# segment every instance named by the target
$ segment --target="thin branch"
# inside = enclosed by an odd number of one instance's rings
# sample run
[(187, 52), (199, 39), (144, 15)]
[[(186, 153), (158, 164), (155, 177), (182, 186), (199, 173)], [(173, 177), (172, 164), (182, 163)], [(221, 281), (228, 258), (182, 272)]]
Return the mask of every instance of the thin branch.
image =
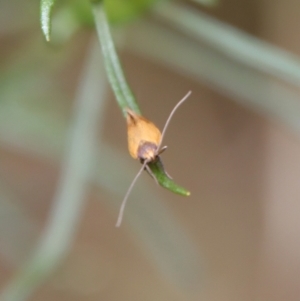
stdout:
[(105, 66), (109, 80), (118, 102), (125, 115), (125, 109), (129, 107), (131, 109), (140, 115), (140, 110), (133, 94), (127, 82), (119, 59), (115, 48), (113, 39), (110, 30), (109, 25), (104, 8), (102, 2), (92, 4), (96, 27), (102, 51), (104, 59)]
[[(120, 61), (115, 49), (113, 39), (111, 35), (108, 22), (102, 1), (98, 3), (93, 3), (92, 6), (96, 24), (97, 31), (102, 50), (105, 65), (109, 81), (115, 94), (118, 103), (123, 112), (123, 113), (126, 118), (126, 109), (128, 107), (137, 113), (141, 114), (137, 103), (125, 78)], [(169, 178), (160, 164), (149, 164), (150, 167), (157, 180), (161, 186), (173, 192), (187, 197), (190, 193), (184, 188), (178, 185), (172, 180)]]

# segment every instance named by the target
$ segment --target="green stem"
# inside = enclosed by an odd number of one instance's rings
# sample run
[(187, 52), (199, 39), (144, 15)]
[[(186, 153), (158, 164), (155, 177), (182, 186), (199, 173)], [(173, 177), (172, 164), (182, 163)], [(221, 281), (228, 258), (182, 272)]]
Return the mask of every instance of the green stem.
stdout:
[(93, 10), (95, 18), (96, 26), (97, 31), (103, 54), (105, 66), (109, 80), (118, 102), (123, 111), (124, 117), (126, 113), (124, 109), (129, 108), (139, 114), (141, 113), (137, 103), (133, 94), (127, 82), (120, 63), (114, 44), (112, 36), (110, 30), (109, 25), (104, 8), (102, 3), (93, 3)]
[[(122, 67), (115, 49), (113, 39), (109, 27), (109, 25), (104, 8), (103, 1), (97, 2), (91, 2), (95, 19), (96, 27), (103, 54), (104, 62), (108, 78), (115, 95), (118, 103), (123, 112), (123, 114), (126, 118), (126, 113), (125, 109), (129, 108), (141, 115), (141, 113), (137, 103), (123, 73)], [(159, 184), (163, 187), (173, 192), (187, 197), (190, 193), (184, 188), (174, 183), (166, 174), (160, 164), (153, 163), (149, 165)]]

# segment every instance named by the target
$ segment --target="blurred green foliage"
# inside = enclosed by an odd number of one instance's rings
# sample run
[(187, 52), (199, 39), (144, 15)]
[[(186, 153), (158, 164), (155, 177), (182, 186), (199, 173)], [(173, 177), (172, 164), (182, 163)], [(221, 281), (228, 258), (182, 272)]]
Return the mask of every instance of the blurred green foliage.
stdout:
[[(86, 25), (91, 26), (94, 22), (90, 6), (90, 2), (94, 3), (98, 3), (103, 1), (85, 0), (71, 0), (67, 1), (47, 0), (41, 0), (41, 27), (43, 32), (48, 42), (50, 39), (52, 18), (51, 17), (53, 9), (55, 4), (56, 9), (54, 10), (59, 12), (60, 9), (68, 9), (72, 13), (75, 20), (82, 25)], [(136, 18), (150, 9), (153, 5), (160, 0), (104, 0), (103, 3), (110, 23), (115, 24), (121, 24), (125, 22), (128, 22)]]
[(155, 3), (159, 1), (160, 0), (105, 0), (104, 3), (110, 22), (114, 23), (120, 23), (124, 22), (129, 21), (139, 16), (149, 10), (151, 6)]

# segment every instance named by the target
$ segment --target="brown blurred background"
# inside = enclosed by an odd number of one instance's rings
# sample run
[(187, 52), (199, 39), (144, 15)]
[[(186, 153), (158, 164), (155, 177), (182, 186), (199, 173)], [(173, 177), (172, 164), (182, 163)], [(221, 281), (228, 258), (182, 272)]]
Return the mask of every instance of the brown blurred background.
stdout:
[[(161, 128), (174, 105), (189, 90), (193, 91), (192, 95), (176, 114), (168, 130), (165, 142), (169, 147), (163, 157), (166, 168), (176, 181), (191, 191), (190, 198), (180, 197), (155, 185), (149, 176), (143, 175), (129, 200), (122, 227), (118, 229), (114, 228), (120, 202), (139, 166), (138, 162), (131, 160), (127, 152), (125, 123), (109, 87), (97, 143), (105, 144), (122, 156), (122, 162), (111, 157), (108, 165), (97, 171), (112, 182), (120, 176), (117, 195), (91, 180), (75, 233), (75, 239), (58, 268), (29, 296), (28, 300), (143, 300), (270, 301), (283, 300), (296, 301), (300, 299), (300, 184), (300, 136), (277, 119), (239, 105), (237, 100), (227, 96), (219, 89), (173, 70), (168, 66), (130, 51), (135, 45), (123, 49), (121, 57), (127, 77), (145, 116), (152, 120)], [(55, 192), (59, 184), (65, 144), (73, 112), (73, 101), (89, 46), (95, 35), (93, 30), (82, 30), (62, 45), (45, 45), (38, 24), (38, 2), (23, 4), (16, 0), (10, 3), (0, 3), (4, 26), (1, 32), (2, 99), (0, 155), (1, 202), (0, 219), (0, 283), (3, 291), (26, 261), (30, 259), (49, 222)], [(203, 8), (205, 12), (221, 20), (300, 56), (299, 28), (300, 2), (292, 0), (271, 1), (223, 0), (213, 9)], [(125, 39), (129, 38), (140, 20), (128, 27)], [(23, 13), (12, 8), (22, 4)], [(148, 16), (147, 22), (158, 22), (155, 18)], [(40, 143), (41, 150), (31, 150)]]

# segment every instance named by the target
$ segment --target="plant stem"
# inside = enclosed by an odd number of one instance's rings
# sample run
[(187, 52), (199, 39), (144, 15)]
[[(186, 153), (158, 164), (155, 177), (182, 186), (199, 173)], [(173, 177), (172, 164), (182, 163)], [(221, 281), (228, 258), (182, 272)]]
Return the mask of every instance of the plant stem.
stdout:
[[(109, 25), (104, 8), (103, 2), (98, 2), (96, 3), (92, 2), (92, 6), (95, 19), (96, 27), (103, 54), (104, 62), (109, 81), (114, 92), (118, 103), (123, 112), (124, 118), (127, 115), (125, 109), (129, 108), (138, 114), (142, 114), (127, 82), (119, 59), (115, 48), (113, 39), (110, 32)], [(159, 184), (163, 187), (175, 193), (185, 196), (190, 195), (189, 191), (173, 182), (166, 174), (160, 164), (153, 163), (149, 165)]]
[(126, 116), (125, 108), (129, 108), (139, 114), (141, 113), (137, 103), (133, 94), (127, 82), (120, 62), (116, 51), (106, 15), (103, 4), (101, 3), (92, 3), (93, 11), (95, 19), (96, 27), (103, 54), (105, 66), (110, 83), (114, 92), (119, 105), (122, 108), (124, 116)]

